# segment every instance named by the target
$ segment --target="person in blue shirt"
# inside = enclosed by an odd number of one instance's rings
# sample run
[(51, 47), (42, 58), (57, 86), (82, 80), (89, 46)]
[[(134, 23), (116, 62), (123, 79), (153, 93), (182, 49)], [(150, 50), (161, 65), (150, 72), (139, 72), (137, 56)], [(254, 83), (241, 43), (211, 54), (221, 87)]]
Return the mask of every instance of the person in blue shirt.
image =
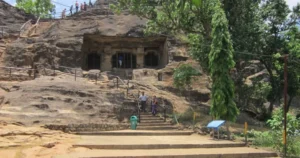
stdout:
[(120, 69), (122, 66), (123, 60), (123, 56), (120, 55), (118, 58)]

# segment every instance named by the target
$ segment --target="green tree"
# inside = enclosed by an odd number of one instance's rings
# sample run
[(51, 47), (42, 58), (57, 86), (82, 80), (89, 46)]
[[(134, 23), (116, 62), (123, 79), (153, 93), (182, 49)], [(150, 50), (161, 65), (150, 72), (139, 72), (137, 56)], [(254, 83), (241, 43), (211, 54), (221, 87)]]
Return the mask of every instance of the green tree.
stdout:
[[(299, 28), (298, 28), (294, 25), (289, 31), (286, 35), (288, 51), (289, 51), (288, 70), (288, 92), (289, 98), (287, 106), (287, 110), (288, 112), (292, 102), (292, 101), (295, 97), (300, 95), (300, 49), (300, 33)], [(281, 75), (282, 80), (283, 79), (283, 75)]]
[[(236, 99), (237, 105), (240, 106), (244, 104), (240, 98), (254, 96), (254, 94), (250, 94), (246, 96), (240, 96), (244, 90), (244, 84), (245, 72), (242, 66), (249, 61), (254, 59), (260, 61), (268, 71), (270, 84), (272, 89), (268, 95), (267, 99), (271, 104), (268, 110), (269, 114), (272, 112), (274, 104), (282, 99), (283, 86), (282, 69), (278, 65), (282, 66), (283, 62), (282, 58), (276, 58), (275, 55), (279, 53), (281, 55), (291, 52), (290, 42), (293, 42), (286, 35), (290, 28), (299, 23), (300, 8), (299, 5), (293, 9), (293, 12), (290, 17), (288, 16), (290, 12), (286, 4), (285, 0), (267, 0), (263, 1), (259, 0), (170, 0), (119, 0), (117, 4), (111, 7), (117, 11), (126, 10), (141, 17), (148, 19), (146, 33), (150, 34), (154, 33), (174, 35), (178, 32), (182, 34), (186, 34), (189, 40), (189, 52), (193, 58), (197, 60), (205, 72), (211, 73), (209, 65), (209, 52), (211, 52), (211, 45), (214, 37), (212, 35), (212, 18), (216, 11), (214, 6), (220, 2), (228, 21), (228, 30), (232, 40), (232, 46), (235, 51), (234, 60), (236, 64), (237, 76), (234, 77)], [(289, 85), (295, 85), (296, 78), (292, 77), (292, 80), (289, 80)], [(290, 64), (289, 69), (294, 70), (295, 74), (297, 73), (295, 68), (296, 64)], [(290, 95), (294, 94), (291, 88), (289, 88)], [(288, 75), (290, 76), (299, 76), (297, 75)]]
[[(283, 95), (284, 81), (284, 60), (280, 57), (286, 54), (289, 54), (289, 60), (295, 58), (299, 59), (299, 55), (297, 58), (297, 49), (299, 41), (299, 34), (298, 36), (296, 25), (299, 20), (299, 3), (293, 10), (292, 16), (288, 18), (290, 11), (285, 1), (286, 0), (267, 0), (262, 6), (262, 18), (267, 21), (264, 36), (266, 43), (263, 50), (262, 55), (269, 56), (274, 56), (272, 57), (260, 57), (260, 60), (264, 65), (268, 72), (272, 89), (268, 96), (268, 100), (270, 101), (270, 104), (268, 112), (272, 113), (275, 102), (279, 102), (280, 104)], [(288, 108), (291, 103), (293, 98), (298, 94), (299, 88), (299, 70), (297, 64), (294, 62), (288, 62), (288, 93), (290, 97), (289, 99)]]
[(17, 4), (16, 7), (21, 9), (25, 10), (26, 13), (30, 13), (35, 15), (38, 16), (45, 17), (49, 17), (51, 14), (52, 9), (53, 11), (54, 6), (51, 1), (52, 0), (16, 0)]
[[(262, 55), (272, 56), (278, 53), (281, 54), (285, 54), (284, 49), (284, 41), (282, 37), (283, 33), (287, 30), (285, 23), (287, 22), (287, 17), (290, 12), (285, 0), (267, 0), (262, 6), (262, 17), (264, 21), (268, 21), (265, 31), (266, 46), (264, 48)], [(279, 101), (282, 95), (282, 90), (280, 86), (280, 70), (276, 69), (275, 62), (276, 59), (269, 57), (265, 57), (261, 56), (260, 59), (261, 63), (264, 65), (268, 72), (272, 89), (271, 93), (268, 95), (268, 99), (270, 102), (270, 104), (268, 112), (271, 113), (273, 110), (274, 103)]]
[[(212, 97), (213, 101), (212, 115), (218, 118), (234, 121), (238, 113), (238, 110), (234, 102), (234, 86), (229, 71), (234, 66), (233, 55), (233, 50), (230, 37), (228, 30), (228, 23), (224, 12), (220, 7), (220, 0), (195, 0), (191, 1), (181, 0), (157, 0), (157, 5), (149, 4), (150, 1), (142, 0), (119, 0), (117, 5), (111, 7), (118, 11), (127, 9), (132, 13), (150, 20), (147, 25), (147, 32), (154, 33), (173, 33), (179, 31), (189, 34), (190, 39), (193, 41), (192, 46), (194, 50), (192, 55), (200, 62), (201, 66), (211, 71), (214, 84), (213, 93)], [(212, 35), (212, 29), (216, 31)], [(222, 32), (224, 28), (228, 32)], [(214, 42), (211, 48), (210, 47), (212, 41)], [(215, 18), (212, 23), (213, 14)], [(224, 71), (220, 70), (221, 66)], [(218, 41), (219, 37), (222, 41)], [(218, 85), (222, 85), (219, 89)], [(212, 27), (212, 24), (216, 26)], [(221, 106), (219, 108), (215, 106)], [(216, 5), (219, 7), (214, 7)]]
[(147, 19), (149, 20), (147, 24), (147, 29), (144, 31), (148, 34), (153, 34), (160, 33), (166, 34), (173, 35), (178, 32), (182, 32), (188, 35), (191, 44), (190, 51), (191, 56), (198, 61), (202, 67), (204, 71), (208, 71), (208, 54), (210, 50), (211, 36), (211, 23), (212, 15), (214, 11), (214, 6), (217, 0), (192, 0), (194, 1), (186, 0), (156, 0), (154, 4), (153, 1), (143, 0), (119, 0), (117, 5), (111, 5), (111, 8), (117, 12), (119, 12), (122, 10), (127, 10), (131, 13)]
[(30, 13), (34, 14), (36, 12), (34, 2), (34, 0), (17, 0), (16, 3), (17, 1), (16, 7), (20, 9), (23, 9), (26, 13)]
[(213, 27), (212, 35), (213, 41), (212, 39), (211, 50), (209, 54), (209, 63), (210, 73), (213, 81), (212, 86), (212, 97), (211, 114), (217, 119), (224, 119), (230, 121), (235, 121), (239, 111), (236, 106), (234, 99), (234, 84), (230, 74), (230, 70), (234, 67), (235, 63), (233, 59), (233, 49), (230, 35), (228, 29), (228, 22), (225, 15), (220, 3), (217, 3), (215, 7), (215, 12), (213, 16), (212, 23), (212, 29)]

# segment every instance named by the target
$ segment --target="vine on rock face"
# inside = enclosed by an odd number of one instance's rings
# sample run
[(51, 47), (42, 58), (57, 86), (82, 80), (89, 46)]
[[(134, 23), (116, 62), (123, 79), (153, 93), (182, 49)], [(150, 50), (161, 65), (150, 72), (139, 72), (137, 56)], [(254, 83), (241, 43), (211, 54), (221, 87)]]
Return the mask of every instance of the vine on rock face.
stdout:
[(239, 111), (234, 100), (234, 84), (230, 74), (230, 70), (234, 67), (235, 63), (233, 57), (233, 49), (231, 40), (230, 35), (228, 29), (228, 22), (225, 15), (224, 10), (220, 7), (221, 5), (219, 1), (215, 7), (215, 12), (213, 16), (212, 23), (212, 38), (213, 38), (211, 46), (211, 50), (209, 54), (209, 64), (210, 74), (212, 78), (213, 82), (212, 87), (212, 96), (211, 115), (216, 119), (223, 119), (229, 121), (235, 121)]

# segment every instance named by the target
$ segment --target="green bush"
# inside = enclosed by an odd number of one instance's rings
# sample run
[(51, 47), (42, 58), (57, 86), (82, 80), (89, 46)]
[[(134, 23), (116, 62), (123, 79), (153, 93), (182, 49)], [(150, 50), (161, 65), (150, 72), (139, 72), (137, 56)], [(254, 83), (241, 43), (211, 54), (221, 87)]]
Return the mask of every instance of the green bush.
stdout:
[(192, 109), (190, 108), (183, 113), (179, 115), (176, 116), (178, 116), (177, 120), (178, 118), (178, 122), (182, 123), (183, 122), (192, 122), (193, 120), (193, 113), (194, 113)]
[[(274, 138), (274, 145), (273, 147), (277, 150), (281, 152), (283, 152), (284, 147), (283, 140), (283, 115), (283, 110), (281, 109), (275, 111), (271, 119), (266, 122), (270, 125), (271, 129), (272, 127), (272, 132), (271, 132)], [(299, 151), (295, 151), (297, 150), (297, 147), (294, 146), (297, 144), (295, 140), (294, 140), (296, 137), (298, 133), (297, 134), (297, 130), (299, 130), (299, 120), (296, 119), (296, 117), (290, 114), (287, 114), (287, 153), (292, 156), (293, 156)]]
[(265, 147), (273, 147), (274, 142), (273, 135), (269, 132), (262, 132), (254, 131), (253, 133), (255, 140), (254, 138), (253, 145)]
[(195, 80), (197, 79), (193, 77), (199, 76), (202, 74), (196, 69), (191, 66), (193, 65), (187, 64), (183, 64), (174, 70), (173, 78), (174, 82), (175, 83), (173, 83), (176, 88), (183, 90), (189, 88), (191, 85), (193, 80)]
[[(253, 132), (255, 138), (253, 142), (254, 145), (266, 147), (272, 147), (276, 150), (282, 153), (284, 151), (283, 136), (283, 110), (281, 109), (274, 111), (274, 112), (271, 119), (267, 121), (268, 125), (270, 126), (272, 130), (271, 131), (263, 132)], [(299, 143), (300, 137), (299, 133), (300, 125), (300, 120), (299, 120), (294, 116), (290, 114), (287, 114), (287, 155), (290, 156), (300, 156), (300, 141)]]
[(254, 138), (257, 131), (256, 131), (252, 129), (253, 130), (248, 131), (247, 135), (249, 139), (250, 138)]

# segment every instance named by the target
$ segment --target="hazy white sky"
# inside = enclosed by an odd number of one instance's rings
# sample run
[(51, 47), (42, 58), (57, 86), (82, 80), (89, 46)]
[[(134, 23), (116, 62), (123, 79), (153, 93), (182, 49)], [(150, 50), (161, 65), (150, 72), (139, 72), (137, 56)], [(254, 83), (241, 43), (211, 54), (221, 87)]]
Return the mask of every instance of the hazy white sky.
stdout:
[[(60, 15), (62, 11), (62, 10), (66, 8), (67, 9), (67, 13), (69, 13), (69, 9), (71, 5), (75, 6), (75, 4), (76, 0), (52, 0), (53, 4), (55, 4), (56, 8), (57, 15), (59, 15), (60, 17)], [(3, 0), (5, 1), (11, 4), (11, 5), (15, 5), (16, 1), (17, 0)], [(78, 0), (78, 2), (79, 4), (85, 2), (88, 4), (89, 0)], [(90, 1), (94, 2), (97, 0), (92, 0)]]
[[(56, 6), (56, 11), (57, 13), (61, 12), (65, 7), (68, 11), (69, 10), (69, 6), (74, 5), (76, 0), (52, 0), (53, 2)], [(294, 6), (298, 3), (300, 3), (300, 0), (286, 0), (287, 3), (292, 10), (293, 5)], [(13, 5), (15, 4), (15, 0), (4, 0), (7, 2)], [(79, 3), (87, 2), (87, 4), (89, 0), (78, 0)], [(92, 2), (94, 2), (97, 0), (92, 0)], [(58, 4), (56, 3), (60, 3), (61, 4)], [(62, 4), (64, 5), (59, 5)]]
[(292, 10), (292, 7), (297, 5), (297, 3), (300, 3), (300, 0), (286, 0), (287, 3)]

